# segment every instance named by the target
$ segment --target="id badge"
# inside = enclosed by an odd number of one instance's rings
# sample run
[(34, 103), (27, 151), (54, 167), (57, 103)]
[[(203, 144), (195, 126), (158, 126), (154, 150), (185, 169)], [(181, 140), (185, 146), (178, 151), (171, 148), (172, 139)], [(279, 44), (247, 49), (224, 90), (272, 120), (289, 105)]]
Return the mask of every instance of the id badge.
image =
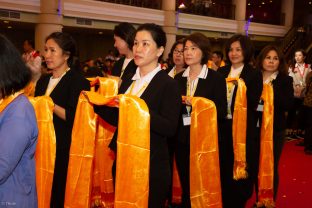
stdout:
[(263, 108), (265, 106), (262, 104), (258, 104), (257, 111), (259, 112), (263, 112)]
[(184, 126), (188, 126), (191, 125), (191, 116), (187, 114), (184, 114), (182, 115), (183, 119), (183, 124)]

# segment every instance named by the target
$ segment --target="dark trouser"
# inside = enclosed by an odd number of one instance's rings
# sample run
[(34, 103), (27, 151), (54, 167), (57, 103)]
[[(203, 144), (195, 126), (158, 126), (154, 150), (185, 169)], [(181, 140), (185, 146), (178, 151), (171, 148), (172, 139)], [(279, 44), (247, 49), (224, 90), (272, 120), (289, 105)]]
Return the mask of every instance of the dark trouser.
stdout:
[(65, 195), (66, 183), (68, 165), (69, 157), (69, 147), (67, 148), (57, 148), (56, 151), (55, 165), (54, 172), (52, 189), (50, 207), (53, 208), (63, 208), (64, 206)]
[(309, 107), (305, 106), (306, 123), (305, 134), (304, 141), (305, 149), (308, 150), (312, 150), (312, 107)]
[(176, 147), (175, 155), (176, 159), (177, 169), (179, 174), (182, 191), (182, 208), (189, 208), (191, 207), (190, 196), (190, 169), (189, 171), (190, 165), (189, 166), (190, 162), (189, 163), (190, 157), (190, 148), (189, 144), (183, 143), (179, 141), (178, 140)]
[(295, 132), (298, 130), (303, 130), (304, 128), (304, 123), (305, 117), (303, 103), (303, 99), (295, 98), (293, 107), (290, 111), (289, 109), (287, 120), (287, 128), (290, 129), (295, 130)]
[[(165, 208), (165, 205), (168, 195), (171, 182), (170, 165), (168, 160), (162, 160), (164, 161), (159, 161), (156, 163), (152, 161), (150, 161), (150, 165), (149, 186), (149, 191), (148, 208)], [(115, 160), (112, 167), (113, 179), (115, 182), (116, 170), (116, 160)], [(129, 190), (125, 190), (123, 191), (127, 191)]]
[(227, 120), (222, 123), (220, 127), (222, 130), (219, 135), (219, 147), (220, 169), (222, 196), (223, 208), (244, 208), (247, 201), (252, 195), (253, 185), (252, 177), (254, 177), (254, 173), (251, 167), (254, 167), (255, 161), (254, 154), (254, 147), (255, 145), (253, 140), (247, 138), (246, 145), (246, 156), (247, 164), (251, 166), (247, 169), (249, 176), (247, 179), (235, 180), (233, 178), (233, 173), (234, 155), (233, 150), (232, 127), (232, 120)]

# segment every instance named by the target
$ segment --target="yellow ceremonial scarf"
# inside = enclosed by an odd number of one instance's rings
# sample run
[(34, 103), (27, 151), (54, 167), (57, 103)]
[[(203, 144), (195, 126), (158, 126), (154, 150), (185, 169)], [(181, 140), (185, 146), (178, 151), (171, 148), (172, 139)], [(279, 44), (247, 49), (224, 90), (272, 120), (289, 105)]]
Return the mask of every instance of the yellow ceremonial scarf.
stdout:
[[(149, 184), (150, 137), (150, 123), (148, 109), (144, 101), (137, 97), (128, 95), (122, 95), (109, 97), (105, 97), (93, 92), (84, 92), (80, 95), (77, 107), (73, 130), (67, 179), (65, 203), (65, 207), (83, 208), (91, 206), (91, 192), (94, 179), (92, 178), (93, 172), (95, 153), (95, 145), (96, 125), (97, 117), (94, 112), (92, 104), (100, 105), (119, 106), (119, 115), (117, 147), (117, 168), (115, 188), (115, 198), (114, 207), (117, 208), (137, 207), (146, 208), (148, 204)], [(116, 99), (120, 100), (117, 103)]]
[(39, 132), (38, 137), (38, 142), (36, 148), (35, 156), (36, 166), (36, 180), (38, 200), (38, 207), (43, 208), (50, 207), (50, 201), (54, 171), (55, 158), (56, 152), (56, 139), (54, 127), (53, 122), (53, 108), (54, 104), (51, 98), (47, 96), (42, 96), (38, 97), (28, 97), (33, 106), (35, 110)]
[[(215, 104), (211, 101), (207, 99), (199, 97), (190, 97), (182, 96), (182, 101), (188, 99), (192, 104), (190, 135), (190, 196), (192, 207), (197, 208), (211, 207), (220, 208), (222, 207), (221, 185), (220, 178), (219, 156), (218, 143), (217, 114)], [(173, 176), (173, 193), (172, 202), (181, 202), (181, 190), (177, 172), (175, 166)]]
[[(97, 117), (96, 133), (95, 138), (95, 149), (93, 173), (93, 177), (91, 201), (91, 206), (97, 206), (102, 205), (106, 208), (114, 208), (114, 186), (112, 172), (112, 168), (114, 160), (114, 154), (108, 147), (110, 143), (116, 129), (114, 126), (112, 126), (99, 117)], [(95, 90), (95, 85), (99, 85), (97, 92), (98, 93), (104, 96), (113, 96), (117, 95), (118, 91), (118, 86), (119, 76), (118, 79), (113, 78), (109, 78), (97, 77), (92, 80), (90, 84), (92, 90)]]
[(237, 82), (237, 88), (234, 107), (233, 118), (232, 130), (233, 138), (234, 162), (233, 173), (233, 178), (236, 180), (243, 179), (247, 178), (248, 174), (246, 170), (247, 165), (246, 160), (246, 141), (247, 119), (247, 97), (246, 93), (247, 89), (245, 84), (243, 80), (238, 78), (226, 78), (227, 85), (233, 85), (233, 82)]
[(190, 198), (192, 207), (197, 208), (203, 208), (207, 207), (222, 208), (221, 184), (220, 179), (219, 154), (218, 143), (217, 111), (214, 102), (204, 98), (198, 97), (193, 97), (192, 100), (191, 126), (190, 133)]
[(258, 190), (259, 188), (258, 197), (258, 201), (257, 206), (260, 207), (264, 206), (268, 208), (275, 207), (273, 198), (274, 192), (274, 186), (273, 188), (274, 180), (274, 170), (273, 137), (273, 133), (274, 111), (274, 94), (273, 87), (268, 84), (264, 84), (261, 98), (264, 102), (260, 139), (260, 156), (259, 161), (258, 184)]

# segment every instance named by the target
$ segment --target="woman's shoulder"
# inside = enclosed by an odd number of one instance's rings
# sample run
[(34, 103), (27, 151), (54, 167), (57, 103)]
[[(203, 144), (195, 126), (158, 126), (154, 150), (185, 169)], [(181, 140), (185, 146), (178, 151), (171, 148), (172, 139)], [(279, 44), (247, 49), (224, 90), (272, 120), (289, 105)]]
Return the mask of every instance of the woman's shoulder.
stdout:
[(155, 81), (158, 82), (159, 86), (162, 85), (176, 85), (177, 83), (177, 81), (171, 77), (163, 70), (159, 71), (155, 76)]
[(77, 83), (77, 82), (83, 84), (88, 84), (89, 86), (89, 81), (85, 78), (81, 72), (74, 70), (69, 70), (66, 74), (67, 76), (66, 77), (72, 81), (72, 82)]
[(12, 116), (15, 115), (19, 117), (22, 117), (29, 112), (32, 113), (34, 113), (34, 110), (32, 105), (29, 100), (25, 95), (22, 94), (18, 96), (7, 106), (6, 110), (9, 112), (11, 112)]

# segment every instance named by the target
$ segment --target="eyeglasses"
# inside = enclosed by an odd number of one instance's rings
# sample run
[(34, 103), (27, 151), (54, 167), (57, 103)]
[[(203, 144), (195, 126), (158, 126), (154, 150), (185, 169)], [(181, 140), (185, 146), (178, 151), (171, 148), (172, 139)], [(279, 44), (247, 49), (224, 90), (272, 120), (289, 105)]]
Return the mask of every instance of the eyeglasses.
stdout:
[(179, 55), (183, 55), (183, 50), (174, 49), (173, 54)]

